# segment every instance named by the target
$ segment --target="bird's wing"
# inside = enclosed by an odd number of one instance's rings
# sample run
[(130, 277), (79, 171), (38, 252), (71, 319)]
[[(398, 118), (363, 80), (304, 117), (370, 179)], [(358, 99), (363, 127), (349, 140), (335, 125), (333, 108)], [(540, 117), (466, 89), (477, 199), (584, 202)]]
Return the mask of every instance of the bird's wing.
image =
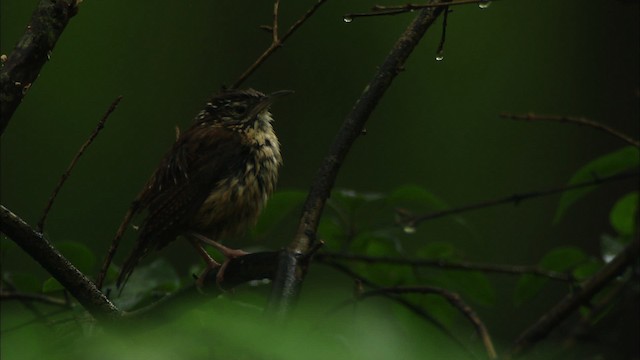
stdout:
[(236, 132), (222, 128), (195, 125), (181, 136), (166, 155), (138, 198), (139, 211), (147, 210), (147, 216), (143, 224), (136, 244), (132, 252), (123, 265), (117, 282), (118, 286), (126, 280), (139, 260), (151, 250), (162, 247), (186, 230), (190, 219), (194, 216), (210, 192), (217, 182), (240, 171), (243, 166), (243, 160), (248, 155), (249, 147), (243, 144), (242, 135)]

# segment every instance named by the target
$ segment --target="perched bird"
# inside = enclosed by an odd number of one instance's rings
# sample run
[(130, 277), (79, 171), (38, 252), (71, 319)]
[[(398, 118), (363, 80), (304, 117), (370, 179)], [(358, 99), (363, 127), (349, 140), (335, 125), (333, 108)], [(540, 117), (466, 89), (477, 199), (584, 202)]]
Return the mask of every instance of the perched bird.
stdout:
[[(246, 254), (240, 250), (229, 249), (218, 242), (222, 238), (235, 234), (256, 222), (258, 216), (276, 185), (278, 170), (282, 162), (279, 143), (271, 124), (273, 120), (269, 111), (270, 106), (275, 99), (292, 91), (280, 91), (267, 95), (252, 89), (242, 90), (227, 90), (213, 97), (196, 117), (195, 122), (190, 128), (178, 135), (177, 139), (132, 205), (116, 236), (121, 236), (133, 216), (146, 210), (146, 217), (140, 227), (137, 241), (131, 253), (123, 264), (116, 285), (121, 288), (133, 271), (138, 262), (152, 250), (160, 249), (181, 235), (187, 238), (207, 264), (205, 271), (199, 276), (198, 283), (202, 287), (204, 279), (210, 270), (221, 266), (204, 249), (203, 244), (213, 245), (228, 259)], [(220, 282), (224, 268), (223, 264), (217, 273)]]

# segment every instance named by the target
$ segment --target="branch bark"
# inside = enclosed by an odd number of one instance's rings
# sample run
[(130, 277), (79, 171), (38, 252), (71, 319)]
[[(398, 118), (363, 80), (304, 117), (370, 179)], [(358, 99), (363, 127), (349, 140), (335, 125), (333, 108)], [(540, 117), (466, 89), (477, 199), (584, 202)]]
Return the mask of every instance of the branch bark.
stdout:
[(620, 253), (610, 262), (604, 266), (601, 270), (588, 280), (576, 291), (568, 295), (530, 327), (518, 338), (511, 352), (511, 356), (518, 356), (538, 342), (548, 336), (550, 332), (583, 304), (587, 302), (620, 274), (637, 259), (640, 254), (640, 238), (636, 238)]
[(69, 21), (77, 12), (77, 0), (41, 0), (33, 14), (24, 34), (8, 57), (0, 72), (0, 136), (3, 133), (13, 114), (30, 88), (37, 78), (42, 68), (48, 59), (56, 43)]
[[(306, 262), (299, 262), (300, 257), (314, 247), (315, 235), (324, 206), (336, 179), (339, 170), (354, 141), (360, 136), (369, 117), (395, 78), (404, 68), (404, 64), (427, 30), (444, 10), (443, 7), (423, 9), (399, 38), (373, 78), (365, 88), (341, 127), (328, 154), (323, 161), (314, 180), (303, 208), (302, 214), (296, 234), (287, 249), (286, 255), (281, 258), (280, 269), (274, 281), (274, 285), (269, 308), (277, 313), (287, 312), (291, 304), (298, 294), (306, 271)], [(442, 1), (433, 1), (434, 5)]]
[(43, 234), (36, 232), (24, 221), (5, 207), (0, 204), (0, 218), (1, 232), (11, 239), (35, 260), (70, 292), (91, 315), (98, 320), (107, 320), (119, 317), (120, 312), (93, 283), (93, 282), (77, 269), (44, 238)]

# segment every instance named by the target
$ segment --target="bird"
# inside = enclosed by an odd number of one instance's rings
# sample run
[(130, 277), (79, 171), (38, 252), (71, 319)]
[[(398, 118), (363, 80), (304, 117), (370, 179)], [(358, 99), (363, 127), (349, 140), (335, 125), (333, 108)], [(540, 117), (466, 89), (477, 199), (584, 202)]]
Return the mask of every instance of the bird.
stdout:
[[(180, 236), (187, 239), (206, 263), (206, 267), (197, 280), (197, 286), (202, 287), (207, 274), (213, 269), (218, 268), (217, 282), (222, 281), (223, 272), (230, 259), (248, 254), (241, 250), (231, 249), (221, 244), (219, 240), (238, 233), (255, 224), (270, 195), (274, 192), (282, 159), (279, 142), (272, 125), (273, 118), (269, 109), (274, 100), (293, 92), (288, 90), (277, 91), (267, 95), (251, 88), (238, 90), (224, 90), (210, 98), (203, 110), (198, 113), (192, 125), (184, 132), (179, 132), (175, 141), (130, 207), (116, 235), (121, 237), (133, 217), (146, 211), (146, 216), (139, 227), (137, 240), (131, 252), (122, 265), (115, 284), (121, 290), (138, 263), (153, 250), (159, 250)], [(204, 245), (214, 246), (226, 259), (222, 265), (214, 260), (207, 252)]]

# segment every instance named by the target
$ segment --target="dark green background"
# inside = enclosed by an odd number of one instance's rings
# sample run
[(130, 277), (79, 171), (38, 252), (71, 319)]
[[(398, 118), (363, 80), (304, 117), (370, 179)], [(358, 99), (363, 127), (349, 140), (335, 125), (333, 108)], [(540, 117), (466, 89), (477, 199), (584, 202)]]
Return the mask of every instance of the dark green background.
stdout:
[[(427, 34), (372, 115), (365, 135), (356, 142), (339, 176), (337, 187), (386, 193), (403, 184), (418, 184), (454, 206), (520, 192), (563, 185), (579, 167), (596, 157), (624, 146), (619, 140), (592, 129), (564, 124), (515, 122), (497, 117), (503, 111), (586, 116), (638, 138), (639, 22), (638, 1), (497, 0), (485, 11), (474, 5), (455, 7), (449, 18), (444, 62), (434, 59), (440, 36), (440, 20)], [(272, 1), (93, 1), (85, 0), (63, 34), (44, 69), (15, 114), (2, 139), (2, 203), (34, 225), (50, 193), (66, 166), (116, 96), (125, 97), (96, 141), (85, 154), (52, 209), (45, 232), (52, 241), (82, 241), (102, 255), (129, 204), (174, 138), (174, 125), (185, 128), (210, 95), (222, 85), (233, 83), (268, 45), (271, 36), (257, 27), (271, 22)], [(279, 189), (307, 189), (339, 126), (412, 15), (357, 19), (348, 24), (342, 21), (343, 13), (367, 11), (373, 2), (331, 0), (244, 84), (266, 92), (291, 88), (297, 93), (272, 107), (285, 158)], [(551, 225), (559, 197), (535, 198), (516, 207), (507, 205), (464, 215), (472, 231), (451, 230), (451, 223), (441, 219), (421, 226), (408, 242), (448, 241), (461, 248), (468, 260), (499, 263), (532, 264), (553, 247), (576, 244), (597, 257), (601, 234), (613, 232), (608, 222), (608, 211), (618, 198), (636, 186), (632, 180), (608, 185), (576, 204), (560, 224)], [(511, 307), (512, 278), (495, 277), (500, 307), (478, 309), (497, 335), (508, 340), (559, 298), (553, 292), (526, 310)], [(23, 31), (37, 1), (1, 0), (1, 53), (8, 54)], [(282, 1), (280, 27), (284, 32), (314, 1)], [(26, 272), (38, 267), (25, 256), (2, 259), (5, 269), (23, 266)], [(280, 246), (291, 240), (284, 236), (269, 245)], [(283, 234), (292, 234), (294, 229), (283, 229)]]

